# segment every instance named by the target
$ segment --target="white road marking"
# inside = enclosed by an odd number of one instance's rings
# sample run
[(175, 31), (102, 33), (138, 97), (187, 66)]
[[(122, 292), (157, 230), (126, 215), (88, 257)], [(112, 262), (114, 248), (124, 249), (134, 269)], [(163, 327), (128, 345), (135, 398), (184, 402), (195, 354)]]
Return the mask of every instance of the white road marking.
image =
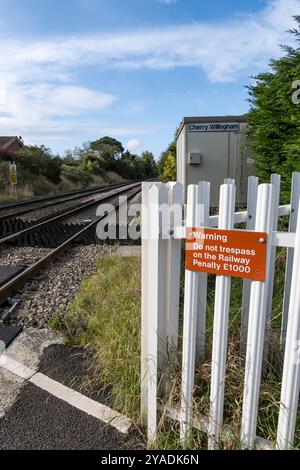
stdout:
[(78, 392), (73, 390), (50, 378), (41, 373), (36, 373), (29, 381), (44, 390), (50, 393), (54, 396), (66, 402), (76, 408), (114, 427), (122, 433), (127, 433), (131, 424), (130, 419), (124, 416), (108, 407), (93, 400), (85, 396)]
[(18, 361), (12, 356), (8, 353), (4, 353), (0, 355), (0, 366), (20, 377), (27, 380), (31, 378), (36, 372), (35, 370), (29, 368)]
[(45, 375), (27, 367), (13, 358), (10, 354), (4, 353), (0, 355), (0, 366), (18, 376), (32, 383), (38, 387), (48, 392), (57, 398), (86, 413), (113, 427), (123, 434), (127, 434), (132, 423), (130, 419), (114, 410), (87, 397), (78, 392), (73, 390), (50, 378)]

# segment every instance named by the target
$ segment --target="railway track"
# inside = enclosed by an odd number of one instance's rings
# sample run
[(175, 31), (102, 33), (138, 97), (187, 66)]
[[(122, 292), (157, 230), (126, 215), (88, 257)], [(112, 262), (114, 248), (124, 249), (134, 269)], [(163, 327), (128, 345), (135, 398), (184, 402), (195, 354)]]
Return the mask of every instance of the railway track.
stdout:
[(78, 194), (85, 194), (91, 192), (101, 191), (109, 188), (121, 186), (125, 184), (129, 184), (133, 182), (129, 180), (124, 182), (111, 185), (108, 183), (98, 186), (74, 190), (62, 193), (58, 193), (53, 195), (47, 196), (42, 196), (10, 203), (0, 204), (0, 210), (4, 210), (10, 208), (18, 207), (22, 207), (30, 204), (43, 202), (50, 201)]
[[(74, 233), (65, 231), (65, 239), (60, 243), (56, 247), (29, 266), (13, 275), (6, 281), (0, 285), (0, 306), (16, 292), (20, 290), (25, 285), (27, 281), (33, 278), (52, 262), (66, 252), (74, 242), (81, 240), (90, 234), (95, 242), (95, 229), (97, 225), (107, 215), (98, 217), (83, 226), (80, 224), (76, 227), (72, 229)], [(95, 205), (112, 200), (118, 196), (127, 194), (129, 200), (135, 197), (141, 191), (141, 183), (138, 182), (111, 188), (96, 201), (91, 201), (74, 209), (64, 211), (58, 215), (46, 218), (46, 220), (35, 222), (30, 226), (18, 231), (5, 236), (0, 239), (0, 244), (4, 246), (12, 242), (30, 234), (34, 235), (38, 233), (43, 229), (50, 227), (54, 227), (58, 222)], [(118, 208), (118, 203), (115, 203), (113, 207)]]
[[(78, 200), (92, 195), (101, 194), (116, 188), (132, 183), (130, 182), (120, 183), (112, 185), (105, 185), (98, 187), (79, 190), (52, 196), (37, 198), (10, 204), (0, 205), (0, 222), (9, 219), (16, 218), (34, 211), (46, 209), (66, 203)], [(13, 212), (9, 212), (16, 208), (20, 209)], [(25, 207), (29, 205), (30, 207)]]
[[(76, 230), (76, 226), (74, 227), (65, 225), (64, 227), (57, 225), (59, 221), (67, 219), (109, 199), (140, 185), (140, 183), (133, 183), (115, 187), (113, 187), (98, 198), (82, 204), (71, 209), (66, 209), (61, 211), (55, 215), (49, 215), (36, 220), (33, 222), (24, 222), (19, 219), (11, 219), (11, 217), (0, 219), (0, 245), (19, 240), (25, 244), (36, 245), (44, 245), (47, 239), (49, 243), (49, 236), (55, 238), (55, 231), (57, 231), (61, 236), (64, 232), (71, 233), (70, 230)], [(50, 232), (44, 232), (40, 230), (50, 227)], [(33, 233), (35, 235), (29, 240), (28, 235)]]

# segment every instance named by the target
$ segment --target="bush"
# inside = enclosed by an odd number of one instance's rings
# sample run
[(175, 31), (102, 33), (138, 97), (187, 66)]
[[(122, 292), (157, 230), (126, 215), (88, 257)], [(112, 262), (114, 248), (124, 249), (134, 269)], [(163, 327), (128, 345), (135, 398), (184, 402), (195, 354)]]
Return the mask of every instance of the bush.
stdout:
[(18, 153), (14, 160), (17, 165), (18, 173), (18, 179), (20, 184), (25, 184), (32, 180), (35, 180), (37, 176), (42, 176), (54, 184), (59, 184), (62, 161), (59, 156), (55, 156), (44, 146), (24, 146)]
[(0, 189), (2, 193), (9, 185), (10, 181), (10, 177), (9, 166), (8, 162), (2, 161), (0, 161)]
[(80, 167), (80, 166), (67, 165), (63, 164), (62, 167), (61, 177), (70, 181), (76, 184), (80, 183), (82, 187), (83, 186), (90, 184), (93, 180), (93, 175)]
[(39, 176), (39, 178), (34, 179), (31, 186), (32, 188), (33, 194), (36, 196), (41, 196), (47, 194), (52, 194), (57, 193), (57, 185), (56, 185), (43, 176)]

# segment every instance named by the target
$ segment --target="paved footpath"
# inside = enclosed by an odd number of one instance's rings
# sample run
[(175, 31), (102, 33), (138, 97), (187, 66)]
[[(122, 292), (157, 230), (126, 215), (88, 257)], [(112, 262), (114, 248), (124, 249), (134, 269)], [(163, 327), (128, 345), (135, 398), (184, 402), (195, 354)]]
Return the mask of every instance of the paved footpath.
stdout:
[(14, 341), (5, 354), (0, 355), (0, 449), (143, 449), (142, 437), (134, 429), (129, 419), (108, 407), (108, 390), (100, 392), (91, 386), (90, 357), (79, 348), (64, 345), (61, 337), (47, 330), (38, 330), (29, 328), (23, 331)]

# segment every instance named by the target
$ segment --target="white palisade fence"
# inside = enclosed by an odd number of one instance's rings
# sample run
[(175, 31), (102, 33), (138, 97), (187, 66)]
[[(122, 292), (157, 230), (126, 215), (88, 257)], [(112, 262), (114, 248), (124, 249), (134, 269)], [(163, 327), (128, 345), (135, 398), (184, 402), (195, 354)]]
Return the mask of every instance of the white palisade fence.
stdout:
[[(217, 449), (225, 433), (223, 422), (231, 285), (231, 276), (216, 275), (211, 360), (210, 409), (207, 416), (197, 416), (193, 408), (193, 399), (196, 364), (204, 360), (206, 346), (207, 273), (186, 270), (184, 276), (184, 297), (182, 341), (178, 342), (181, 250), (186, 227), (201, 227), (231, 230), (238, 224), (244, 223), (247, 230), (267, 233), (266, 254), (266, 275), (265, 282), (243, 279), (243, 302), (241, 308), (241, 353), (245, 354), (242, 414), (240, 425), (240, 446), (247, 449), (264, 448), (290, 449), (293, 445), (299, 400), (300, 374), (300, 220), (299, 216), (300, 173), (293, 173), (291, 204), (279, 206), (280, 175), (272, 175), (271, 184), (259, 184), (256, 177), (249, 177), (247, 211), (235, 212), (235, 181), (228, 178), (220, 188), (219, 215), (210, 215), (210, 182), (204, 182), (188, 186), (186, 207), (184, 211), (182, 186), (178, 183), (144, 183), (142, 193), (142, 313), (141, 364), (141, 411), (143, 420), (148, 430), (148, 443), (155, 443), (161, 415), (180, 423), (181, 445), (188, 446), (192, 428), (197, 428), (208, 435), (208, 449)], [(284, 356), (277, 436), (277, 442), (268, 441), (262, 436), (257, 436), (257, 417), (262, 373), (268, 348), (269, 327), (272, 315), (273, 288), (276, 247), (287, 247), (286, 273), (282, 316), (281, 345)], [(181, 363), (181, 406), (163, 406), (171, 386), (171, 376), (178, 368), (179, 359)], [(289, 232), (278, 231), (278, 220), (283, 216), (290, 216)]]

